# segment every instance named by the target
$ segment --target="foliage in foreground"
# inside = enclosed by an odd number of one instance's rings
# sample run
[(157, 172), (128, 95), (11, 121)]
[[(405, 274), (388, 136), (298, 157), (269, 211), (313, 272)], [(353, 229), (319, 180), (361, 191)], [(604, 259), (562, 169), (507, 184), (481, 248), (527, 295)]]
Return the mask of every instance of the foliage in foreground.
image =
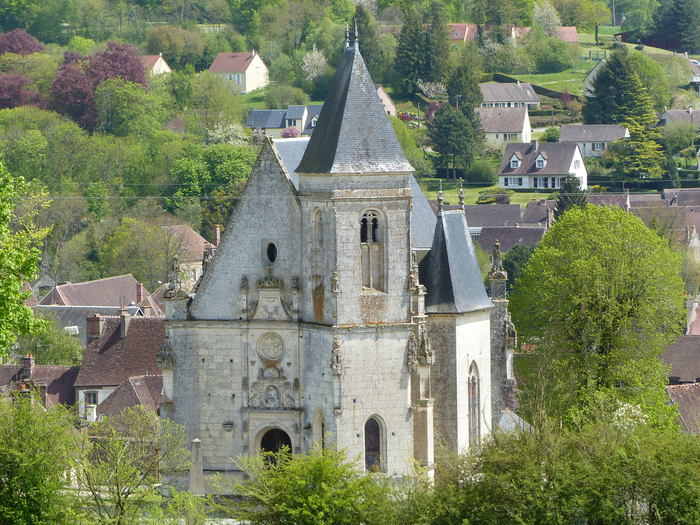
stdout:
[(349, 462), (344, 452), (329, 448), (314, 448), (309, 455), (294, 456), (284, 449), (277, 453), (266, 452), (250, 457), (238, 457), (235, 465), (246, 474), (246, 481), (227, 488), (242, 499), (231, 502), (229, 509), (232, 515), (246, 523), (255, 524), (292, 523), (299, 525), (330, 524), (338, 525), (364, 523), (377, 525), (394, 523), (391, 496), (391, 488), (387, 478), (377, 475), (360, 473), (357, 469), (358, 462)]
[(680, 277), (680, 257), (665, 240), (647, 228), (640, 219), (617, 208), (587, 205), (584, 209), (574, 208), (565, 213), (545, 236), (526, 266), (522, 278), (517, 281), (511, 303), (513, 319), (521, 337), (536, 349), (523, 360), (521, 375), (523, 395), (531, 412), (525, 415), (530, 422), (544, 416), (572, 421), (584, 417), (591, 402), (600, 398), (615, 399), (640, 406), (656, 426), (673, 426), (675, 409), (666, 406), (665, 387), (669, 373), (659, 358), (680, 333), (685, 313), (683, 283)]
[(504, 525), (530, 523), (542, 525), (569, 523), (586, 523), (592, 525), (671, 523), (696, 523), (700, 515), (700, 441), (697, 436), (682, 434), (675, 429), (659, 431), (644, 423), (644, 416), (627, 405), (619, 405), (616, 409), (586, 424), (572, 428), (562, 428), (549, 423), (529, 431), (524, 430), (508, 434), (498, 432), (479, 449), (463, 455), (443, 452), (438, 460), (434, 486), (418, 483), (408, 496), (403, 523), (441, 525), (463, 524)]

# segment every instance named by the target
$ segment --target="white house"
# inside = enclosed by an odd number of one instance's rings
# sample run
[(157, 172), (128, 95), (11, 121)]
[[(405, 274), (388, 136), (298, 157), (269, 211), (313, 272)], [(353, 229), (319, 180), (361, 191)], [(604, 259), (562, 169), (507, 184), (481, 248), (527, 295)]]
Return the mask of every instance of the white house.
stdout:
[(210, 67), (209, 71), (229, 81), (234, 91), (241, 93), (247, 93), (267, 86), (269, 82), (268, 75), (268, 69), (258, 54), (254, 50), (250, 53), (219, 53)]
[(532, 140), (530, 144), (512, 143), (506, 145), (502, 161), (498, 171), (499, 181), (499, 187), (514, 189), (536, 189), (543, 190), (560, 188), (568, 174), (574, 174), (580, 181), (580, 185), (583, 190), (587, 187), (587, 172), (581, 151), (576, 143), (540, 143), (536, 140)]
[(481, 83), (479, 86), (483, 96), (482, 107), (540, 107), (540, 101), (531, 84), (518, 81), (515, 83)]
[(163, 57), (162, 58), (162, 53), (158, 55), (146, 55), (140, 57), (143, 65), (146, 72), (150, 72), (155, 75), (171, 73), (173, 71), (171, 69)]
[(613, 142), (630, 136), (627, 127), (614, 124), (594, 125), (571, 124), (562, 126), (560, 136), (560, 142), (565, 143), (577, 143), (582, 153), (583, 157), (603, 157)]
[(531, 126), (528, 111), (526, 107), (499, 108), (484, 107), (474, 109), (479, 116), (485, 133), (486, 139), (494, 142), (500, 145), (510, 142), (516, 142), (529, 143), (531, 139)]

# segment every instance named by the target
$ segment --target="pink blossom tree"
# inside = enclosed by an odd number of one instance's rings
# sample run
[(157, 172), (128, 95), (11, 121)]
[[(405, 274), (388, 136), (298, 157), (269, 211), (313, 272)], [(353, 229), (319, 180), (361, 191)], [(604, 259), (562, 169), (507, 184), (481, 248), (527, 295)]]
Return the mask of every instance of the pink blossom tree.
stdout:
[(297, 129), (293, 126), (289, 126), (281, 131), (280, 134), (282, 138), (292, 138), (297, 137), (300, 133), (298, 129)]

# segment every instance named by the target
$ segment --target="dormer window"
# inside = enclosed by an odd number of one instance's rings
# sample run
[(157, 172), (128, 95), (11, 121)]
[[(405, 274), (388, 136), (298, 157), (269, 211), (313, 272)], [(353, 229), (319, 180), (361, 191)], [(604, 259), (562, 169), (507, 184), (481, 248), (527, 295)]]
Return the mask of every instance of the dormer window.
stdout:
[(517, 157), (513, 157), (510, 162), (510, 166), (512, 169), (516, 169), (519, 167), (520, 163), (519, 159)]
[(311, 127), (315, 127), (317, 122), (317, 117), (313, 117), (311, 120)]
[(536, 161), (536, 167), (539, 168), (544, 168), (544, 166), (545, 164), (543, 159), (539, 158)]

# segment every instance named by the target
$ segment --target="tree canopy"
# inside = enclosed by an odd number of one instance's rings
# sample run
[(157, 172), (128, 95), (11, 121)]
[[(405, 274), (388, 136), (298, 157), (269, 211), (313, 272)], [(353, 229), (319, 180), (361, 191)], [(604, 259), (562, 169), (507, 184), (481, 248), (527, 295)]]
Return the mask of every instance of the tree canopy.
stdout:
[(8, 350), (15, 342), (17, 336), (30, 333), (41, 328), (44, 324), (34, 317), (31, 309), (22, 303), (30, 296), (30, 291), (22, 292), (24, 284), (36, 277), (39, 251), (32, 246), (32, 236), (18, 224), (13, 225), (20, 228), (14, 231), (10, 224), (16, 219), (15, 214), (16, 201), (25, 193), (28, 187), (21, 177), (14, 177), (5, 170), (4, 165), (0, 162), (0, 356), (7, 355)]
[(647, 228), (640, 219), (620, 209), (588, 205), (583, 209), (572, 209), (562, 216), (545, 236), (525, 268), (522, 278), (517, 281), (511, 303), (513, 318), (520, 336), (537, 347), (530, 359), (536, 366), (524, 371), (525, 397), (547, 396), (538, 403), (530, 403), (553, 417), (574, 418), (599, 396), (622, 401), (638, 406), (659, 426), (672, 424), (674, 417), (666, 405), (665, 387), (668, 373), (659, 358), (680, 333), (685, 315), (683, 288), (680, 272), (680, 257), (663, 238)]

